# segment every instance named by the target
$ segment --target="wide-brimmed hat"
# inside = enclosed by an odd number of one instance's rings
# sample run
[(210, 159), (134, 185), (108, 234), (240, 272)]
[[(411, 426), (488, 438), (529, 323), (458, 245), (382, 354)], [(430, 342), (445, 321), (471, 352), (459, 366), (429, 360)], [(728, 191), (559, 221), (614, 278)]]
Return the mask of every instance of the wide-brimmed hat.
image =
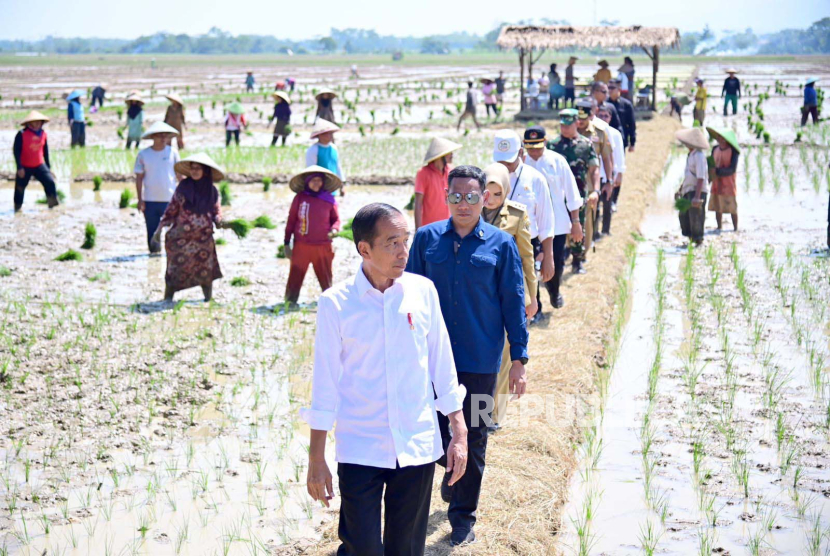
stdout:
[(331, 132), (335, 132), (340, 130), (340, 127), (333, 123), (329, 121), (322, 118), (318, 118), (313, 127), (311, 133), (310, 138), (312, 139), (324, 133)]
[(173, 166), (176, 173), (189, 177), (190, 177), (190, 163), (196, 162), (211, 169), (211, 173), (213, 181), (216, 182), (225, 178), (225, 170), (214, 161), (210, 156), (205, 153), (196, 153), (185, 158)]
[(712, 139), (717, 140), (719, 137), (726, 141), (736, 152), (740, 152), (740, 146), (734, 131), (726, 128), (720, 128), (706, 127), (706, 129)]
[(289, 187), (293, 192), (298, 193), (302, 192), (305, 188), (306, 183), (305, 180), (308, 175), (318, 173), (323, 175), (324, 183), (323, 187), (326, 191), (333, 192), (341, 187), (342, 183), (339, 177), (328, 169), (315, 165), (308, 167), (304, 170), (291, 178), (289, 182)]
[(738, 73), (738, 70), (734, 68), (729, 68), (724, 71), (728, 74), (734, 74)]
[(440, 137), (437, 137), (432, 139), (425, 155), (423, 164), (425, 166), (436, 160), (445, 156), (463, 147), (463, 145), (454, 142)]
[(272, 95), (275, 99), (278, 98), (289, 104), (291, 103), (290, 97), (283, 91), (275, 91)]
[(603, 59), (603, 60), (598, 61), (597, 64), (604, 67), (606, 67), (610, 64), (607, 62), (608, 61)]
[(695, 128), (683, 129), (676, 132), (675, 136), (680, 142), (689, 147), (696, 149), (702, 149), (704, 150), (709, 148), (709, 142), (702, 128), (696, 126)]
[(32, 109), (20, 123), (20, 125), (24, 125), (31, 122), (40, 121), (44, 123), (49, 122), (50, 118), (38, 111)]
[(66, 99), (67, 101), (71, 101), (80, 98), (84, 96), (84, 93), (81, 91), (76, 89), (67, 95)]
[(171, 101), (181, 105), (184, 103), (182, 98), (178, 94), (174, 92), (170, 92), (170, 93), (164, 95), (164, 97)]
[(338, 96), (336, 92), (329, 88), (323, 87), (315, 96), (315, 98), (318, 99), (323, 95), (326, 94), (330, 94), (334, 96), (335, 98)]
[(496, 162), (487, 166), (484, 170), (486, 177), (485, 188), (488, 183), (495, 183), (503, 188), (503, 199), (507, 199), (509, 197), (511, 189), (510, 182), (510, 176), (506, 166), (498, 162)]
[(482, 77), (481, 79), (480, 77), (480, 82), (485, 84), (489, 84), (495, 82), (491, 79), (486, 77)]
[(244, 109), (240, 103), (236, 101), (232, 102), (229, 106), (228, 104), (227, 110), (229, 113), (237, 115), (242, 114), (244, 113)]
[(143, 105), (145, 103), (139, 93), (131, 93), (130, 95), (125, 98), (125, 103), (133, 102), (137, 102)]
[(817, 82), (819, 79), (815, 77), (810, 77), (805, 81), (805, 85), (809, 85)]
[(179, 131), (175, 128), (164, 122), (159, 121), (152, 124), (142, 135), (142, 139), (150, 138), (154, 135), (162, 133), (167, 133), (175, 135), (179, 135)]

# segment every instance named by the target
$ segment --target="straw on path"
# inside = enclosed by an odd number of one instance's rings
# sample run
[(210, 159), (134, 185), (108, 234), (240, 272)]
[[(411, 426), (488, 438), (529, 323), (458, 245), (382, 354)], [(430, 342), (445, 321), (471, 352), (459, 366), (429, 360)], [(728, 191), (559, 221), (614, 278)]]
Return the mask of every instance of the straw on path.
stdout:
[[(561, 514), (576, 461), (574, 445), (581, 437), (573, 418), (573, 400), (587, 400), (595, 395), (594, 371), (604, 360), (604, 339), (610, 336), (612, 308), (617, 291), (617, 279), (625, 265), (625, 248), (633, 239), (662, 174), (678, 123), (664, 115), (638, 125), (637, 151), (628, 154), (620, 208), (613, 220), (614, 235), (603, 240), (589, 256), (588, 274), (575, 277), (566, 272), (563, 293), (567, 304), (561, 309), (552, 311), (544, 291), (545, 309), (549, 319), (531, 329), (528, 392), (552, 398), (558, 422), (548, 423), (543, 416), (532, 418), (523, 426), (515, 422), (517, 402), (511, 402), (505, 427), (489, 439), (485, 474), (476, 527), (477, 544), (453, 549), (449, 544), (450, 529), (446, 516), (447, 504), (440, 499), (440, 484), (444, 469), (436, 467), (426, 550), (427, 555), (461, 554), (490, 555), (514, 554), (523, 556), (560, 554), (564, 549), (557, 544), (557, 532), (568, 517)], [(315, 546), (294, 547), (299, 554), (333, 554), (338, 547), (336, 514), (332, 510), (323, 530), (324, 539)], [(549, 129), (556, 129), (555, 122), (542, 122)], [(333, 510), (340, 504), (337, 496)]]

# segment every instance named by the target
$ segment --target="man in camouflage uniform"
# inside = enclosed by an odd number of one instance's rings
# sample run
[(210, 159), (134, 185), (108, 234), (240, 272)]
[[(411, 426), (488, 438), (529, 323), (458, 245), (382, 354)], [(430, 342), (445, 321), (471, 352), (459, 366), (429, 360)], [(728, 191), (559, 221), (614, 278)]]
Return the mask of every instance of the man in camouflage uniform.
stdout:
[[(614, 176), (613, 159), (613, 148), (607, 130), (608, 124), (601, 120), (593, 118), (597, 110), (596, 100), (591, 97), (578, 100), (577, 106), (579, 113), (577, 124), (579, 134), (590, 140), (605, 172), (606, 176)], [(601, 182), (600, 198), (603, 211), (612, 211), (610, 206), (613, 193), (613, 180), (606, 180)], [(595, 242), (601, 237), (598, 223), (600, 211), (594, 208), (593, 215), (594, 220), (591, 224), (591, 236)], [(610, 230), (610, 218), (607, 224)], [(586, 229), (586, 234), (590, 233)]]
[(569, 238), (569, 249), (572, 256), (572, 271), (576, 274), (585, 274), (584, 263), (587, 252), (592, 245), (593, 217), (599, 196), (599, 160), (589, 140), (579, 134), (577, 130), (577, 122), (578, 112), (574, 109), (566, 109), (559, 112), (560, 122), (560, 135), (547, 143), (547, 148), (563, 156), (569, 164), (576, 180), (578, 189), (583, 199), (583, 204), (579, 211), (579, 219), (585, 231), (582, 241), (577, 242)]

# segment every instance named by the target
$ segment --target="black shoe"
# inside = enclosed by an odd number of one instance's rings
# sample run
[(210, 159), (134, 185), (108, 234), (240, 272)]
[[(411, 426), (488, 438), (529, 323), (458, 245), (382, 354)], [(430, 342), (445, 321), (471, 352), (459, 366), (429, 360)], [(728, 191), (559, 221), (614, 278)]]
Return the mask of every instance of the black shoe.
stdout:
[(582, 261), (575, 261), (572, 265), (572, 273), (575, 274), (585, 274), (586, 270), (584, 269)]
[(498, 432), (501, 428), (499, 424), (495, 423), (491, 425), (490, 424), (487, 428), (488, 430), (488, 434), (492, 434)]
[(449, 503), (451, 499), (452, 493), (452, 487), (448, 484), (452, 474), (450, 473), (445, 473), (442, 481), (441, 488), (441, 498), (445, 503)]
[[(22, 209), (22, 204), (15, 204), (14, 207), (14, 212), (20, 212)], [(828, 236), (829, 238), (829, 246), (830, 244), (830, 236)]]
[(465, 530), (456, 530), (454, 529), (451, 534), (450, 541), (450, 545), (453, 546), (468, 545), (476, 542), (475, 534), (473, 529)]
[(152, 241), (151, 241), (149, 246), (149, 250), (151, 254), (157, 254), (161, 252), (161, 246), (160, 242)]
[(593, 241), (596, 242), (600, 240), (601, 238), (602, 237), (600, 232), (599, 231), (595, 231), (593, 235)]
[(551, 303), (554, 308), (558, 309), (563, 307), (564, 305), (564, 301), (563, 297), (560, 293), (555, 299), (552, 299)]

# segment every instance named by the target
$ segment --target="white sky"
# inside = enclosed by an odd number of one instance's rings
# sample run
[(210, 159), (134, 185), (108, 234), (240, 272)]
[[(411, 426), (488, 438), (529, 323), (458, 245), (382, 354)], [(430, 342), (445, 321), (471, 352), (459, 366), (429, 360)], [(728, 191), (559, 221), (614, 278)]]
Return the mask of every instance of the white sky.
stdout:
[(790, 0), (785, 3), (780, 0), (693, 0), (686, 2), (649, 0), (542, 0), (514, 2), (509, 0), (235, 0), (228, 2), (203, 0), (0, 0), (0, 39), (38, 39), (46, 36), (128, 38), (164, 31), (177, 33), (200, 34), (215, 26), (234, 34), (261, 34), (290, 39), (300, 39), (327, 35), (331, 27), (375, 29), (381, 35), (391, 34), (420, 36), (461, 31), (483, 34), (501, 22), (534, 18), (565, 19), (576, 25), (594, 24), (594, 6), (597, 20), (619, 20), (620, 25), (675, 26), (684, 31), (701, 29), (707, 24), (714, 30), (751, 28), (756, 32), (768, 32), (786, 28), (803, 28), (830, 14), (830, 0)]

